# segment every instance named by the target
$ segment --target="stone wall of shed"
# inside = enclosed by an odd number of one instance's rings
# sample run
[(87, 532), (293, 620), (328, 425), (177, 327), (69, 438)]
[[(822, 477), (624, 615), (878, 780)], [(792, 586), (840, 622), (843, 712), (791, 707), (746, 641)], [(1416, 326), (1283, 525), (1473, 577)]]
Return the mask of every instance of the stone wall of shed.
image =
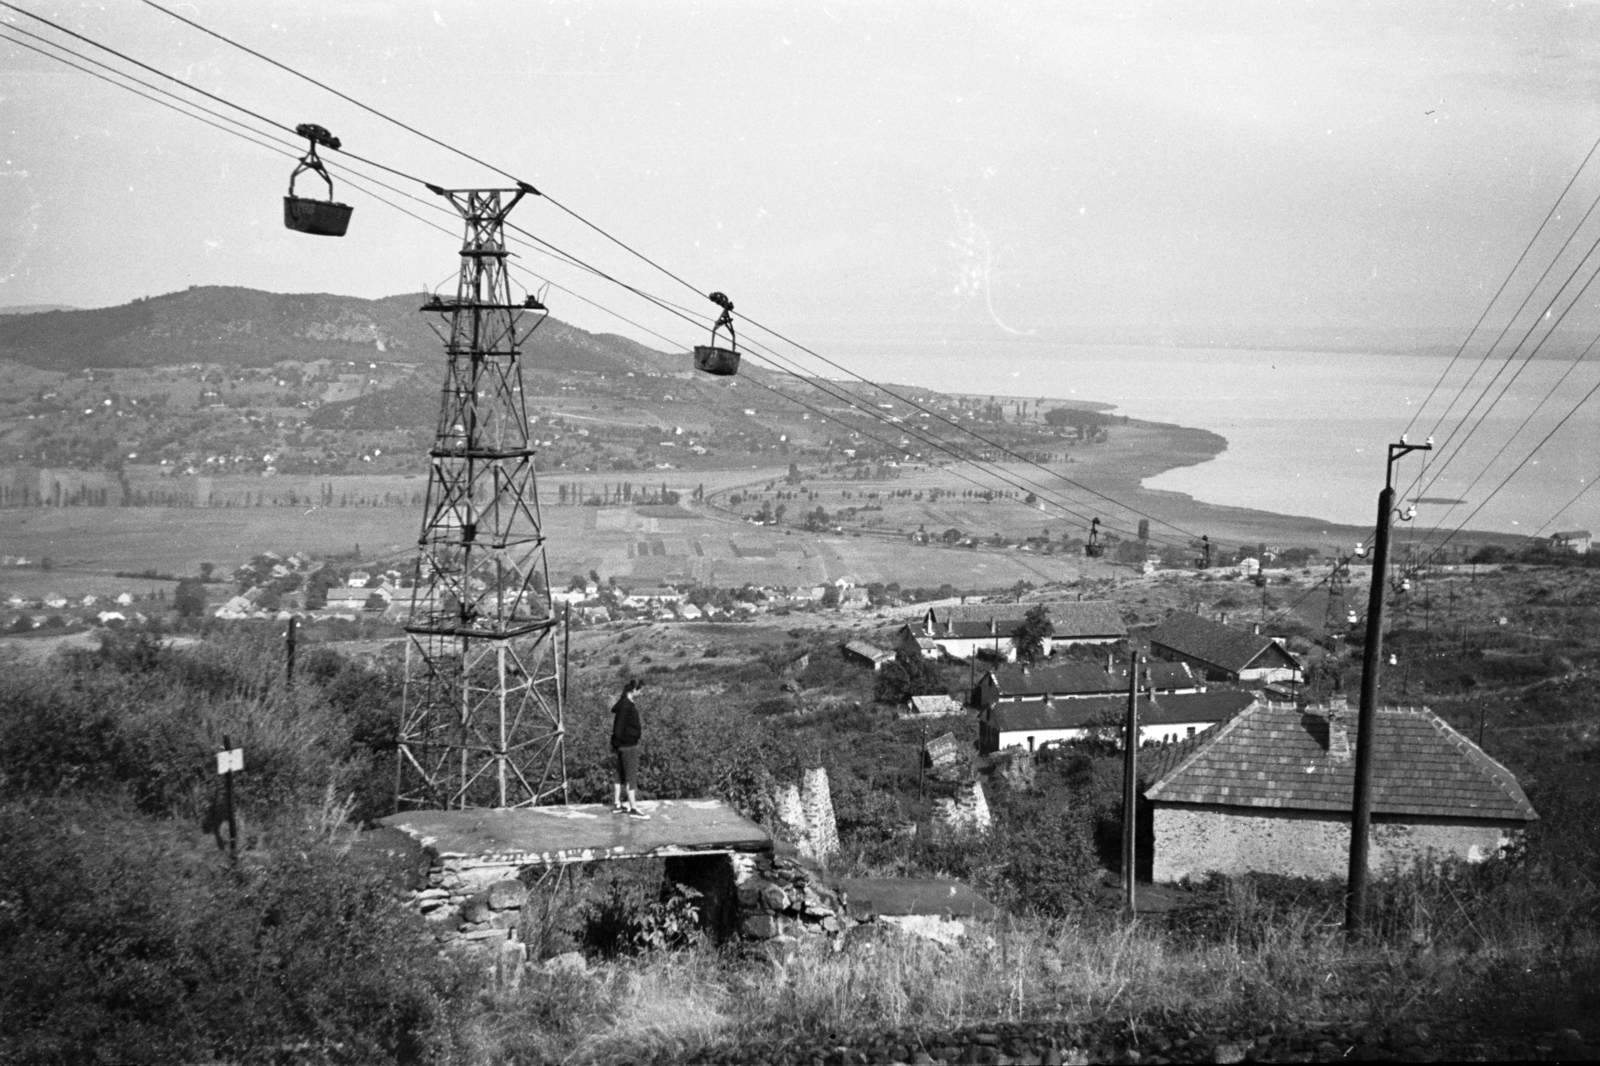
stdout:
[[(1214, 872), (1232, 876), (1252, 872), (1319, 878), (1345, 878), (1348, 872), (1349, 820), (1312, 812), (1158, 805), (1154, 808), (1152, 880), (1169, 883)], [(1453, 858), (1476, 862), (1491, 857), (1511, 842), (1514, 829), (1503, 825), (1436, 820), (1394, 821), (1374, 819), (1370, 836), (1369, 869), (1379, 875), (1409, 868), (1418, 861), (1433, 862)]]

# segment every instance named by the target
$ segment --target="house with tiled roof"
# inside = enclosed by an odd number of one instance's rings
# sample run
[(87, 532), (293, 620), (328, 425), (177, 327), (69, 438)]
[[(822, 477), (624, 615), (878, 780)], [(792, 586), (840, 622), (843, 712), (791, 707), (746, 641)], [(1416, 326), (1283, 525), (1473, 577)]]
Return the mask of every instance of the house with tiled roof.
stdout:
[[(972, 706), (985, 710), (996, 703), (1046, 699), (1057, 700), (1101, 697), (1126, 692), (1128, 687), (1127, 670), (1102, 668), (1099, 664), (1077, 661), (1025, 664), (1003, 664), (986, 671), (973, 688), (970, 698)], [(1205, 687), (1186, 663), (1150, 662), (1141, 667), (1140, 690), (1170, 694), (1201, 692)]]
[[(1258, 872), (1321, 878), (1342, 878), (1347, 874), (1357, 732), (1356, 714), (1341, 705), (1313, 708), (1264, 702), (1255, 704), (1219, 728), (1153, 754), (1139, 769), (1154, 835), (1149, 843), (1154, 881), (1172, 882), (1208, 874)], [(1512, 773), (1427, 708), (1380, 708), (1375, 723), (1369, 868), (1380, 874), (1446, 858), (1480, 861), (1498, 853), (1538, 817)]]
[(1212, 681), (1273, 683), (1301, 681), (1301, 669), (1298, 660), (1275, 639), (1215, 622), (1187, 612), (1173, 612), (1149, 636), (1152, 654), (1169, 661), (1187, 663), (1204, 677)]
[[(1112, 727), (1120, 729), (1125, 719), (1127, 699), (1125, 694), (1120, 696), (1060, 700), (1038, 699), (998, 703), (983, 712), (979, 720), (979, 749), (986, 754), (1014, 747), (1034, 751), (1047, 744), (1089, 739), (1094, 733)], [(1257, 701), (1253, 693), (1236, 691), (1140, 696), (1138, 706), (1140, 744), (1174, 744), (1203, 733), (1234, 718)]]
[(1058, 647), (1086, 644), (1109, 644), (1127, 638), (1127, 629), (1115, 604), (1101, 601), (1055, 603), (1008, 603), (929, 606), (922, 621), (921, 634), (931, 639), (945, 656), (966, 660), (983, 650), (1008, 661), (1015, 661), (1016, 649), (1013, 639), (1031, 609), (1042, 606), (1048, 610), (1053, 632), (1043, 640), (1043, 654), (1050, 655)]

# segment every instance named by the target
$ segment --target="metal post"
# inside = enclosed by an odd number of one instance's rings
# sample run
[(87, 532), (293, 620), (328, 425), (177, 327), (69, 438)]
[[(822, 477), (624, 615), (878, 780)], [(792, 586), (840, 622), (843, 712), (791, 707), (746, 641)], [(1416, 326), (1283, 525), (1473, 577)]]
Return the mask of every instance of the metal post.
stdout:
[(1124, 737), (1124, 779), (1122, 857), (1122, 878), (1126, 917), (1131, 920), (1136, 915), (1135, 896), (1135, 845), (1137, 753), (1139, 735), (1137, 708), (1138, 653), (1130, 652), (1128, 701)]
[(1392, 466), (1397, 459), (1413, 450), (1432, 450), (1431, 437), (1425, 445), (1393, 444), (1388, 446), (1385, 486), (1379, 496), (1357, 726), (1356, 750), (1346, 904), (1345, 932), (1353, 939), (1361, 933), (1364, 917), (1370, 829), (1372, 773), (1375, 747), (1376, 706), (1382, 638), (1384, 591), (1395, 492), (1392, 486)]
[[(224, 773), (225, 797), (229, 835), (230, 858), (237, 859), (237, 825), (232, 784), (232, 773), (231, 769)], [(229, 736), (224, 734), (223, 741), (223, 751), (233, 751)]]

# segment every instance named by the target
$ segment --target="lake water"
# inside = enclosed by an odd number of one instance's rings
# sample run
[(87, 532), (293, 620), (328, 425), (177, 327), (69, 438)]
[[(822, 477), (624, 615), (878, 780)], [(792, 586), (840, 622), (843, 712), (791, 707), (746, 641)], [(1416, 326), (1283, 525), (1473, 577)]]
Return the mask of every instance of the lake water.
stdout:
[[(1448, 357), (1071, 345), (1021, 342), (951, 344), (844, 340), (827, 346), (840, 362), (886, 382), (905, 382), (967, 395), (1070, 398), (1115, 404), (1119, 414), (1211, 430), (1227, 438), (1228, 449), (1214, 460), (1149, 478), (1146, 487), (1184, 492), (1204, 501), (1370, 526), (1383, 480), (1386, 443), (1396, 441), (1420, 406), (1424, 410), (1409, 438), (1415, 443), (1435, 431), (1442, 446), (1429, 456), (1415, 452), (1398, 463), (1396, 485), (1402, 492), (1423, 469), (1440, 474), (1426, 498), (1466, 499), (1467, 505), (1420, 504), (1420, 525), (1459, 526), (1600, 379), (1600, 360), (1581, 363), (1557, 386), (1570, 364), (1565, 360), (1534, 360), (1469, 439), (1464, 429), (1444, 442), (1503, 356), (1463, 390), (1475, 358), (1460, 360), (1432, 401), (1422, 404), (1450, 363)], [(1600, 398), (1597, 391), (1467, 524), (1469, 528), (1514, 533), (1600, 527), (1600, 489), (1567, 503), (1600, 474)], [(1462, 397), (1440, 430), (1434, 426), (1458, 391)], [(1557, 391), (1541, 409), (1534, 409), (1554, 385)], [(1529, 412), (1536, 412), (1520, 434), (1512, 436)], [(1492, 399), (1515, 366), (1488, 393)], [(1491, 460), (1510, 437), (1512, 443), (1498, 459)]]

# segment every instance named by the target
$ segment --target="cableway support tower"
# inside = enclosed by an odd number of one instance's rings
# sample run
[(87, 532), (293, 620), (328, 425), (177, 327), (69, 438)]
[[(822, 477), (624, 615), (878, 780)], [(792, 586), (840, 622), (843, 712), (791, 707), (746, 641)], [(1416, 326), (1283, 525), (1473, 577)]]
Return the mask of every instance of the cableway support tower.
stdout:
[(399, 724), (396, 809), (510, 808), (567, 802), (564, 739), (564, 624), (552, 607), (521, 369), (521, 346), (546, 315), (535, 298), (512, 299), (503, 228), (505, 218), (530, 188), (447, 190), (429, 186), (459, 211), (466, 227), (455, 299), (431, 296), (421, 310), (441, 316), (434, 328), (445, 345), (446, 365), (408, 619), (405, 687)]

